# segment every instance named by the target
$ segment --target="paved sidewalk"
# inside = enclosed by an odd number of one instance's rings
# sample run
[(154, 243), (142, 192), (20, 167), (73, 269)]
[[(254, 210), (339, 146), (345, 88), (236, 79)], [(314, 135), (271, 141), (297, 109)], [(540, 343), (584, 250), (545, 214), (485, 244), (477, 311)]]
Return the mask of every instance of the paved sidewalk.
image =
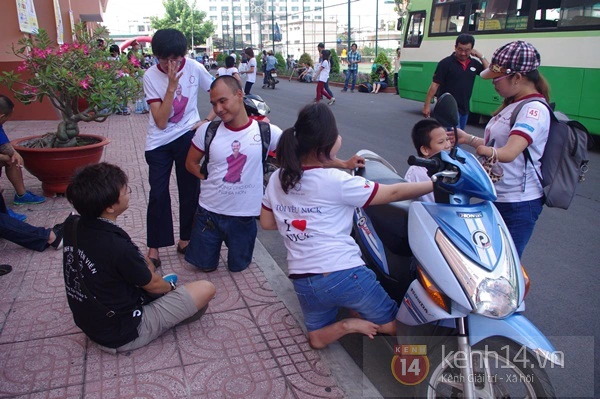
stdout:
[[(217, 296), (210, 304), (207, 314), (199, 321), (173, 329), (146, 347), (125, 354), (111, 355), (102, 352), (74, 325), (65, 294), (62, 269), (62, 253), (51, 248), (41, 253), (25, 249), (0, 239), (0, 262), (13, 265), (13, 272), (0, 278), (0, 397), (37, 398), (311, 398), (381, 397), (338, 343), (323, 351), (313, 351), (308, 345), (298, 304), (290, 282), (258, 240), (252, 265), (242, 273), (231, 274), (223, 264), (226, 248), (222, 250), (219, 270), (209, 274), (195, 271), (173, 247), (161, 249), (162, 273), (178, 273), (180, 283), (201, 279), (208, 279), (217, 286)], [(117, 221), (145, 253), (146, 209), (148, 199), (147, 166), (143, 156), (148, 115), (127, 116), (111, 116), (105, 123), (81, 124), (82, 132), (107, 136), (113, 141), (105, 150), (104, 161), (117, 164), (128, 174), (132, 191), (129, 209)], [(72, 209), (65, 197), (51, 198), (41, 205), (12, 206), (14, 190), (4, 175), (0, 182), (7, 205), (17, 212), (28, 215), (27, 223), (39, 226), (51, 226), (65, 219)], [(54, 130), (57, 121), (6, 122), (4, 128), (11, 139)], [(41, 183), (26, 172), (26, 187), (37, 194), (41, 194)], [(177, 191), (172, 184), (171, 189), (175, 229), (178, 225)]]

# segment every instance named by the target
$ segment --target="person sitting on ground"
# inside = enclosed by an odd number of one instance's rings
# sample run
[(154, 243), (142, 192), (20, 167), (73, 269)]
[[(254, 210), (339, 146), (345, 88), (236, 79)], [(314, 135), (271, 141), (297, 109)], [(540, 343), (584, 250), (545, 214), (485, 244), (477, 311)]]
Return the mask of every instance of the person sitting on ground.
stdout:
[[(412, 140), (419, 157), (429, 158), (443, 150), (448, 150), (451, 146), (450, 142), (447, 136), (447, 131), (440, 123), (433, 119), (424, 119), (414, 124), (411, 135)], [(409, 167), (404, 178), (410, 182), (415, 182), (432, 181), (427, 173), (427, 169), (421, 166), (414, 165)], [(424, 202), (435, 202), (434, 193), (429, 193), (417, 199)]]
[(226, 76), (224, 75), (232, 76), (235, 78), (242, 84), (242, 83), (238, 69), (235, 66), (235, 61), (234, 57), (230, 56), (227, 56), (225, 62), (225, 67), (223, 67), (219, 68), (217, 72), (217, 76)]
[(205, 280), (196, 281), (177, 287), (175, 275), (159, 276), (149, 258), (144, 256), (125, 231), (117, 225), (117, 218), (128, 209), (130, 190), (127, 176), (119, 167), (106, 163), (87, 166), (76, 174), (67, 188), (66, 197), (80, 215), (69, 216), (65, 222), (63, 264), (65, 284), (68, 302), (76, 325), (93, 341), (100, 345), (103, 350), (113, 353), (129, 351), (146, 345), (177, 324), (194, 320), (200, 317), (215, 294), (215, 285)]
[(37, 227), (11, 217), (8, 212), (3, 196), (0, 193), (0, 238), (5, 239), (28, 249), (42, 252), (50, 246), (57, 250), (62, 247), (63, 235), (63, 223), (57, 224), (50, 228)]
[[(23, 159), (17, 151), (12, 146), (4, 130), (3, 125), (10, 117), (14, 108), (14, 104), (11, 99), (4, 95), (0, 95), (0, 176), (3, 166), (7, 177), (13, 186), (16, 192), (13, 200), (14, 205), (36, 204), (46, 201), (45, 197), (36, 195), (26, 190), (24, 182), (22, 170), (23, 166)], [(7, 208), (8, 215), (23, 222), (27, 217), (26, 215), (17, 213)]]
[[(263, 198), (260, 223), (264, 230), (279, 230), (287, 250), (288, 270), (303, 311), (310, 346), (318, 350), (350, 333), (361, 333), (373, 338), (376, 333), (396, 334), (395, 317), (399, 307), (387, 294), (376, 279), (375, 273), (366, 267), (360, 256), (360, 249), (350, 235), (352, 228), (352, 215), (356, 207), (380, 204), (421, 196), (433, 190), (433, 182), (408, 183), (404, 182), (391, 185), (378, 184), (336, 169), (324, 169), (325, 164), (335, 157), (341, 146), (341, 140), (333, 113), (326, 105), (319, 103), (305, 106), (300, 112), (296, 124), (282, 133), (276, 151), (280, 169), (272, 174)], [(347, 308), (359, 314), (361, 318), (353, 317), (336, 321), (339, 308)]]
[(377, 69), (376, 71), (377, 77), (373, 82), (373, 89), (371, 93), (378, 94), (380, 90), (387, 88), (388, 84), (388, 80), (389, 72), (386, 66), (384, 65), (380, 65)]
[(304, 69), (300, 75), (298, 79), (302, 82), (311, 83), (313, 79), (315, 71), (314, 70), (310, 64), (311, 63), (306, 63)]

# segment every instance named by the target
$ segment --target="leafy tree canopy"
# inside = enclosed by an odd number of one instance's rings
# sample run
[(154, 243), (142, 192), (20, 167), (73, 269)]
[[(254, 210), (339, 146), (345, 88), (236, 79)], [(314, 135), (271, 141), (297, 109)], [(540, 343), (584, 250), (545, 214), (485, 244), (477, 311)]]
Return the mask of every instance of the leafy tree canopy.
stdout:
[(186, 0), (164, 0), (163, 3), (166, 12), (164, 18), (160, 19), (157, 17), (151, 17), (151, 24), (154, 29), (174, 28), (179, 30), (185, 35), (190, 49), (192, 44), (192, 30), (193, 32), (193, 44), (202, 44), (215, 32), (215, 27), (210, 20), (204, 21), (206, 17), (206, 12), (195, 9), (195, 1), (191, 7)]

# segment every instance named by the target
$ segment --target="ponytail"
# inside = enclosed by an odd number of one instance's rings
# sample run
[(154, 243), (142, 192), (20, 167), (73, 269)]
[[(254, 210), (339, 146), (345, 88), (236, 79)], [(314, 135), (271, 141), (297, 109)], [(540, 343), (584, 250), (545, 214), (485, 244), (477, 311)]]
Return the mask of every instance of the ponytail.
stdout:
[(280, 137), (276, 150), (277, 159), (280, 166), (279, 177), (282, 189), (286, 194), (299, 182), (303, 172), (300, 158), (298, 141), (296, 137), (296, 131), (294, 126), (285, 130)]

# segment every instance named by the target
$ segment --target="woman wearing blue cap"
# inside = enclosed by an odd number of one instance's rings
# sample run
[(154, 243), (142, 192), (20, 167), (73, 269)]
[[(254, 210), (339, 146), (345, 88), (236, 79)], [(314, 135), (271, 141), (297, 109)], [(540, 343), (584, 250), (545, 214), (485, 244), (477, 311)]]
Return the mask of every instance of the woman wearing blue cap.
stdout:
[[(545, 104), (549, 101), (549, 84), (539, 72), (540, 56), (538, 52), (531, 44), (521, 41), (514, 41), (503, 46), (495, 51), (489, 67), (480, 74), (483, 79), (491, 79), (495, 89), (505, 100), (486, 127), (483, 139), (459, 130), (459, 143), (468, 144), (476, 148), (479, 155), (495, 158), (502, 168), (496, 171), (497, 177), (503, 176), (495, 184), (498, 197), (495, 204), (508, 227), (520, 257), (532, 233), (543, 206), (543, 189), (536, 172), (541, 175), (541, 165), (539, 160), (543, 154), (549, 133), (551, 117)], [(512, 113), (522, 102), (527, 100), (531, 101), (524, 105), (511, 126)], [(527, 161), (523, 153), (527, 148), (534, 163)]]

